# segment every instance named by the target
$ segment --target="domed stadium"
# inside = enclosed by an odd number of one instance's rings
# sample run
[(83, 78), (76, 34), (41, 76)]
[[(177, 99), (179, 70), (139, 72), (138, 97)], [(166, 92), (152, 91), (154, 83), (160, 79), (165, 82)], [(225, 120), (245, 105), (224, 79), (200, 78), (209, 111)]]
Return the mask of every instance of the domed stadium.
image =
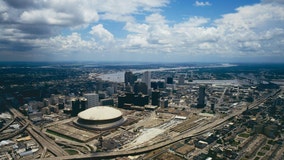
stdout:
[(78, 116), (78, 118), (73, 122), (77, 125), (85, 128), (97, 130), (104, 130), (114, 128), (119, 126), (123, 124), (126, 120), (127, 119), (124, 119), (121, 111), (112, 107), (104, 106), (97, 106), (85, 110), (79, 113)]

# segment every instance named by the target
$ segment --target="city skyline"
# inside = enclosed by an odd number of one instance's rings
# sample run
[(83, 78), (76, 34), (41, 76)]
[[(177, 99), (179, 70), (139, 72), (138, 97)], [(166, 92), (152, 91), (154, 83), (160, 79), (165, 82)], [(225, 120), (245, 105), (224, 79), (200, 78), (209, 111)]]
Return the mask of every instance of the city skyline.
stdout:
[(54, 1), (39, 1), (29, 0), (24, 2), (15, 0), (0, 0), (0, 61), (99, 61), (114, 62), (118, 61), (141, 62), (279, 62), (284, 63), (283, 43), (284, 29), (284, 3), (280, 0), (259, 0), (237, 1), (233, 3), (228, 1), (214, 1), (210, 0), (200, 1), (165, 0), (107, 1)]

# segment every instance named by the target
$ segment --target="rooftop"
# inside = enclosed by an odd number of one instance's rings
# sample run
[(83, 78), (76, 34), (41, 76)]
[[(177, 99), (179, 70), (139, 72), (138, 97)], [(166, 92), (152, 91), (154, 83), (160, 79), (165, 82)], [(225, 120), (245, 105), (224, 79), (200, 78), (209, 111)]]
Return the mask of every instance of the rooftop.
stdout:
[(78, 114), (78, 117), (85, 120), (95, 120), (93, 121), (107, 120), (117, 118), (122, 116), (122, 112), (117, 109), (113, 108), (114, 107), (102, 106), (96, 106), (98, 107), (93, 107), (83, 111)]

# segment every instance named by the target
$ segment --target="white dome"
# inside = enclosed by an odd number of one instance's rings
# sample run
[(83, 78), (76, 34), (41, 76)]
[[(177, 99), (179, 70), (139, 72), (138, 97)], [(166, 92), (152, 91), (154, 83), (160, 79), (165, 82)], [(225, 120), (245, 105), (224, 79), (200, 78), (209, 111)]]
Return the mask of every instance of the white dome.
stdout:
[(114, 107), (102, 106), (96, 106), (98, 107), (93, 107), (83, 111), (78, 114), (78, 117), (81, 119), (87, 120), (100, 121), (115, 119), (121, 117), (122, 117), (122, 112), (117, 109), (113, 108)]

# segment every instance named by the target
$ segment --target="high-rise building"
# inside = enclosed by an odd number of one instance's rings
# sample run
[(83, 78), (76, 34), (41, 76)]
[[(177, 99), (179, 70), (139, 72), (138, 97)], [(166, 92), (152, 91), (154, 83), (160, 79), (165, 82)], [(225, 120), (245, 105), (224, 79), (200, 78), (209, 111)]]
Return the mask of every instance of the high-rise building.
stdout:
[(130, 85), (132, 86), (137, 79), (137, 76), (132, 73), (131, 71), (127, 71), (126, 73), (125, 71), (124, 79), (125, 85), (131, 84)]
[(185, 77), (185, 75), (180, 75), (178, 81), (179, 86), (180, 85), (184, 85)]
[(88, 102), (86, 98), (80, 98), (80, 111), (85, 111), (83, 110), (87, 109)]
[(148, 89), (152, 88), (151, 87), (151, 72), (150, 71), (146, 71), (145, 73), (144, 71), (142, 78), (142, 82), (146, 83)]
[(159, 91), (153, 91), (152, 94), (152, 99), (151, 104), (154, 106), (158, 106), (159, 105), (160, 93)]
[(126, 105), (124, 104), (128, 104), (136, 106), (144, 106), (148, 104), (149, 102), (149, 96), (147, 95), (139, 94), (127, 93), (124, 95), (118, 96), (118, 107), (121, 108), (122, 108)]
[(78, 99), (79, 98), (75, 98), (71, 100), (72, 105), (72, 109), (71, 116), (77, 116), (78, 113), (85, 110), (87, 106), (87, 100), (86, 98), (82, 98)]
[(72, 109), (71, 116), (74, 116), (72, 117), (76, 116), (77, 116), (77, 115), (80, 111), (80, 103), (79, 99), (73, 99), (71, 100), (72, 104)]
[(147, 84), (143, 82), (135, 82), (133, 89), (134, 93), (136, 94), (140, 93), (147, 94), (148, 92)]
[(198, 101), (197, 106), (198, 108), (202, 108), (205, 107), (205, 86), (201, 85), (199, 86)]
[(167, 84), (173, 84), (173, 77), (167, 77), (167, 82), (166, 80)]
[(87, 100), (88, 108), (95, 107), (95, 106), (99, 106), (100, 104), (99, 99), (99, 95), (95, 93), (87, 93), (83, 95)]
[(134, 100), (134, 105), (139, 106), (144, 106), (149, 104), (149, 96), (148, 95), (138, 94), (139, 95), (135, 95)]

